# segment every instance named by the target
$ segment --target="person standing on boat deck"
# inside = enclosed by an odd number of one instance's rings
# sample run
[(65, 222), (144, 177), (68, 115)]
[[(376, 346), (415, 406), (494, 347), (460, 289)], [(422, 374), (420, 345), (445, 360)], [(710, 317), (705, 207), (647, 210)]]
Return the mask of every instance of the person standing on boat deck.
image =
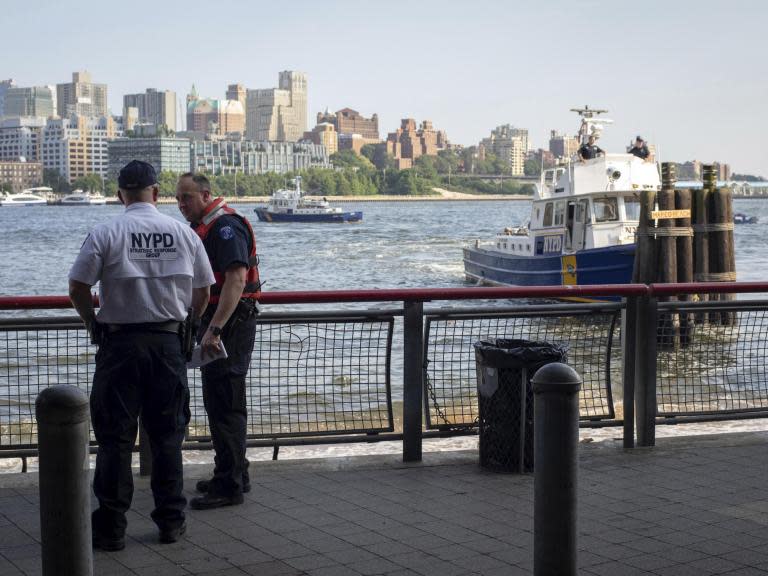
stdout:
[(179, 209), (202, 240), (214, 271), (216, 283), (211, 292), (210, 305), (202, 317), (201, 344), (203, 356), (210, 355), (223, 345), (229, 357), (216, 360), (202, 367), (203, 400), (208, 416), (215, 453), (215, 466), (212, 480), (198, 481), (196, 489), (204, 495), (191, 499), (190, 506), (195, 509), (209, 509), (243, 503), (243, 493), (250, 490), (246, 449), (247, 410), (246, 397), (246, 377), (254, 345), (260, 288), (255, 236), (248, 220), (227, 206), (223, 199), (213, 197), (209, 180), (202, 174), (185, 173), (178, 180), (176, 194)]
[(638, 135), (633, 146), (627, 152), (643, 160), (647, 160), (650, 154), (650, 152), (647, 145), (640, 135)]
[(587, 160), (592, 159), (604, 154), (604, 151), (596, 145), (596, 139), (594, 135), (590, 135), (587, 143), (581, 146), (578, 151), (579, 157), (583, 160)]
[[(119, 172), (118, 196), (125, 207), (123, 214), (94, 228), (84, 241), (69, 274), (69, 295), (76, 310), (87, 326), (93, 342), (99, 344), (90, 400), (92, 425), (98, 445), (93, 489), (100, 506), (92, 513), (93, 545), (104, 550), (120, 550), (125, 547), (126, 513), (131, 504), (133, 493), (131, 461), (139, 413), (148, 434), (152, 456), (152, 489), (155, 506), (151, 516), (160, 529), (160, 543), (176, 542), (186, 529), (181, 446), (190, 416), (185, 351), (182, 346), (181, 328), (190, 307), (199, 315), (205, 308), (209, 298), (209, 288), (215, 280), (201, 240), (193, 231), (175, 219), (159, 213), (156, 207), (159, 188), (154, 167), (144, 162), (132, 161)], [(100, 281), (100, 310), (95, 314), (90, 288)]]

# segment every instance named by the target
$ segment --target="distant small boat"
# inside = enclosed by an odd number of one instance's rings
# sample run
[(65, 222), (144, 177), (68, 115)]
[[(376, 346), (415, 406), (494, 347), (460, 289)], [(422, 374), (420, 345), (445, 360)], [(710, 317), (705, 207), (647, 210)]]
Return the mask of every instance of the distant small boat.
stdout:
[(100, 205), (106, 205), (106, 198), (101, 194), (97, 192), (95, 193), (85, 192), (82, 190), (75, 190), (70, 194), (53, 202), (57, 205), (66, 206)]
[(758, 217), (754, 216), (750, 216), (746, 214), (742, 213), (735, 213), (734, 216), (734, 224), (754, 224), (758, 222)]
[(255, 211), (260, 221), (267, 222), (315, 222), (334, 223), (357, 222), (361, 221), (363, 216), (362, 211), (345, 211), (337, 207), (331, 207), (325, 198), (321, 199), (310, 199), (302, 196), (301, 189), (301, 176), (294, 178), (295, 189), (285, 189), (277, 190), (272, 196), (267, 206), (256, 207)]

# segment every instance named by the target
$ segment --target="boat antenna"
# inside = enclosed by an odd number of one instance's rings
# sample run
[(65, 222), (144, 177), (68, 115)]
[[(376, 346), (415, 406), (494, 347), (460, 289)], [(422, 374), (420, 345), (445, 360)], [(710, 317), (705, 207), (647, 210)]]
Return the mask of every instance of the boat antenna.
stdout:
[(582, 108), (574, 108), (570, 109), (570, 111), (578, 113), (581, 117), (586, 118), (592, 118), (597, 115), (606, 113), (609, 111), (605, 109), (590, 109), (588, 105), (586, 105)]

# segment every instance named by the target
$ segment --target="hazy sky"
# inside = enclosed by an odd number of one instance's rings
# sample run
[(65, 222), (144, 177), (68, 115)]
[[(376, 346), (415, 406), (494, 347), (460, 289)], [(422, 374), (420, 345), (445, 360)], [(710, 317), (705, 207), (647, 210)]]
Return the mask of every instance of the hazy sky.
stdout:
[(152, 87), (175, 90), (182, 99), (194, 81), (201, 95), (223, 98), (227, 83), (239, 82), (250, 88), (276, 87), (279, 70), (301, 70), (308, 74), (310, 122), (321, 109), (351, 107), (366, 115), (378, 112), (382, 136), (396, 128), (401, 118), (431, 119), (453, 142), (474, 145), (496, 125), (507, 123), (528, 128), (534, 145), (546, 147), (550, 128), (573, 133), (579, 124), (568, 108), (585, 105), (608, 108), (616, 124), (604, 132), (602, 147), (617, 151), (638, 133), (657, 145), (662, 159), (730, 162), (735, 171), (768, 175), (768, 151), (764, 142), (768, 127), (768, 43), (768, 2), (762, 0), (698, 1), (653, 0), (487, 1), (416, 0), (342, 1), (155, 1), (65, 0), (1, 1), (2, 41), (0, 49), (0, 78), (14, 78), (20, 86), (67, 82), (73, 70), (88, 69), (96, 82), (108, 83), (112, 112), (121, 114), (122, 95)]

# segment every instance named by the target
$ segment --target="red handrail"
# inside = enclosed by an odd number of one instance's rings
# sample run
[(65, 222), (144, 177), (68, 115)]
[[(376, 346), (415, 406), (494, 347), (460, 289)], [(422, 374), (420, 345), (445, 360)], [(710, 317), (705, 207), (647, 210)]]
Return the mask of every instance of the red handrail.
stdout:
[[(536, 298), (556, 298), (652, 296), (699, 293), (747, 293), (768, 292), (768, 282), (724, 282), (712, 283), (591, 285), (575, 286), (497, 287), (385, 289), (314, 291), (280, 291), (263, 293), (260, 302), (266, 304), (344, 303), (357, 302), (410, 301)], [(0, 310), (29, 309), (64, 309), (73, 308), (67, 296), (0, 296)], [(94, 302), (98, 305), (98, 299), (94, 296)]]

